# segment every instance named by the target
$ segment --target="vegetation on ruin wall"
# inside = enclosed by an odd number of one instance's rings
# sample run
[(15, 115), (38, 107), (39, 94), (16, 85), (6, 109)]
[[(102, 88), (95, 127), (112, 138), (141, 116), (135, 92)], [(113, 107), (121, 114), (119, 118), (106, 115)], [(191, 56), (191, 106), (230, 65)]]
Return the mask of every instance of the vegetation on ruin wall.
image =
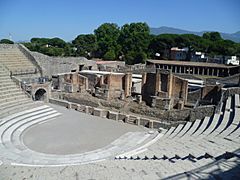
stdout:
[[(123, 60), (128, 64), (143, 63), (148, 58), (156, 59), (157, 58), (165, 59), (169, 58), (164, 56), (165, 52), (169, 51), (171, 47), (178, 47), (180, 48), (187, 47), (190, 49), (188, 58), (190, 57), (190, 53), (194, 51), (198, 51), (206, 53), (209, 57), (216, 55), (235, 55), (240, 56), (240, 43), (236, 43), (232, 41), (222, 39), (218, 32), (210, 32), (204, 33), (202, 37), (191, 34), (182, 34), (184, 35), (171, 34), (151, 35), (150, 33), (149, 26), (145, 23), (136, 23), (126, 24), (121, 27), (113, 23), (104, 23), (94, 30), (94, 34), (82, 34), (77, 36), (70, 44), (59, 38), (32, 38), (30, 42), (24, 45), (33, 51), (37, 51), (52, 56), (83, 56), (89, 58), (102, 58), (106, 60)], [(161, 57), (156, 57), (156, 53), (160, 53)]]

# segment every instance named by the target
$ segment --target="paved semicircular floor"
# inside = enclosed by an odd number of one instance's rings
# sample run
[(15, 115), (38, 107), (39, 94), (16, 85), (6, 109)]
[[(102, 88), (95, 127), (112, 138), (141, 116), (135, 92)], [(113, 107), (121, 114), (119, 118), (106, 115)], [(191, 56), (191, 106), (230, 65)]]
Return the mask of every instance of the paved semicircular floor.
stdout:
[(127, 132), (144, 131), (144, 129), (136, 126), (118, 122), (111, 120), (89, 115), (75, 111), (76, 110), (69, 110), (63, 107), (58, 106), (54, 105), (50, 105), (59, 112), (63, 114), (50, 121), (33, 126), (24, 131), (22, 135), (23, 141), (26, 146), (31, 149), (38, 152), (50, 154), (56, 154), (60, 155), (81, 153), (94, 150), (106, 146)]

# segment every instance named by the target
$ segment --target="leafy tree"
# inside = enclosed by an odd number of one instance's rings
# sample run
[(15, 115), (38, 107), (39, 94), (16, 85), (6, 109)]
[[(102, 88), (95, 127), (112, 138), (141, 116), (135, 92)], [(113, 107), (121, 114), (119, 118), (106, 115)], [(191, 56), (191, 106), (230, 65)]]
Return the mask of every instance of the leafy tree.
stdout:
[[(84, 56), (88, 58), (96, 57), (105, 59), (106, 60), (114, 60), (121, 56), (123, 61), (124, 59), (127, 64), (143, 63), (148, 58), (157, 58), (156, 53), (160, 54), (162, 59), (168, 59), (170, 50), (173, 47), (180, 47), (178, 48), (188, 47), (190, 51), (187, 55), (187, 60), (191, 59), (191, 53), (198, 51), (205, 52), (208, 56), (221, 55), (235, 55), (240, 56), (240, 44), (229, 40), (223, 40), (218, 32), (205, 32), (202, 37), (191, 34), (184, 34), (182, 35), (172, 34), (150, 35), (148, 25), (145, 23), (134, 23), (126, 24), (119, 28), (117, 24), (111, 23), (104, 23), (97, 28), (94, 32), (94, 34), (81, 34), (74, 39), (71, 43), (67, 43), (63, 40), (57, 37), (52, 39), (48, 38), (32, 38), (30, 43), (24, 43), (26, 47), (33, 51), (40, 52), (52, 56)], [(0, 41), (0, 43), (5, 43), (10, 41), (5, 39)]]
[(30, 40), (33, 45), (37, 45), (41, 46), (46, 45), (49, 43), (50, 39), (48, 38), (33, 38)]
[(97, 44), (97, 51), (96, 56), (99, 57), (103, 57), (108, 51), (113, 50), (116, 56), (117, 55), (118, 55), (120, 51), (120, 47), (117, 43), (120, 33), (120, 30), (117, 24), (111, 23), (105, 23), (103, 24), (95, 30), (94, 31), (95, 36), (96, 34)]
[(103, 57), (104, 60), (115, 60), (116, 59), (116, 55), (114, 50), (112, 49), (108, 51), (107, 51)]
[(96, 36), (93, 34), (89, 34), (83, 35), (84, 34), (77, 36), (72, 42), (73, 46), (77, 48), (76, 55), (79, 56), (83, 56), (88, 58), (92, 58), (90, 57), (94, 56), (94, 52), (96, 51), (97, 45)]
[(52, 46), (54, 47), (63, 48), (66, 46), (66, 42), (63, 40), (59, 38), (51, 38), (53, 39), (49, 39), (49, 41), (47, 43)]
[(8, 39), (1, 39), (0, 42), (0, 44), (14, 44), (14, 42)]
[(222, 40), (222, 38), (219, 32), (207, 32), (203, 34), (203, 38), (213, 41), (217, 41)]
[(146, 55), (147, 53), (150, 40), (150, 31), (148, 25), (145, 23), (132, 23), (130, 24), (126, 24), (121, 28), (121, 32), (119, 38), (119, 44), (121, 44), (122, 48), (122, 52), (124, 56), (124, 59), (127, 63), (132, 64), (142, 62), (146, 59)]

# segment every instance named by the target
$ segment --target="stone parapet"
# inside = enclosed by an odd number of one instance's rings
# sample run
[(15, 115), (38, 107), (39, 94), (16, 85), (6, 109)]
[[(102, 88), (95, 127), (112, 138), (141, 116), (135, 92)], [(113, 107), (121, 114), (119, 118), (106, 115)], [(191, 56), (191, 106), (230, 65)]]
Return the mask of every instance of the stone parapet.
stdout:
[(117, 121), (121, 121), (127, 123), (136, 125), (141, 126), (139, 125), (149, 128), (153, 128), (157, 129), (160, 127), (162, 127), (162, 122), (159, 121), (146, 118), (144, 118), (137, 116), (131, 115), (115, 112), (108, 110), (99, 108), (95, 108), (90, 106), (87, 106), (62, 100), (50, 98), (49, 101), (51, 103), (58, 105), (63, 106), (70, 109), (74, 109), (77, 111), (92, 115), (105, 118), (110, 119)]

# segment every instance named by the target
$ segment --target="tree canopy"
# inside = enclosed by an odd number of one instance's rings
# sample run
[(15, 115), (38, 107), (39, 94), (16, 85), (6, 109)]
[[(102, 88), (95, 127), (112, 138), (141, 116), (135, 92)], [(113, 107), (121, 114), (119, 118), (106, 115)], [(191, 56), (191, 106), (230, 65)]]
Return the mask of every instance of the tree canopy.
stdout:
[[(171, 34), (151, 35), (148, 25), (145, 23), (140, 22), (136, 23), (125, 24), (121, 27), (114, 23), (104, 23), (94, 30), (94, 34), (80, 34), (71, 42), (66, 42), (59, 38), (32, 38), (30, 42), (24, 44), (31, 50), (40, 52), (52, 56), (83, 56), (89, 58), (101, 58), (105, 60), (123, 60), (128, 64), (143, 63), (148, 58), (155, 58), (168, 59), (168, 52), (173, 47), (180, 47), (178, 48), (188, 47), (190, 53), (196, 51), (203, 52), (209, 56), (220, 55), (235, 55), (240, 56), (240, 44), (229, 40), (223, 40), (219, 32), (206, 32), (201, 36), (190, 34), (184, 34), (180, 35), (176, 34)], [(186, 58), (190, 58), (190, 54), (188, 54)]]
[(14, 44), (14, 42), (8, 39), (1, 39), (0, 42), (0, 44)]

